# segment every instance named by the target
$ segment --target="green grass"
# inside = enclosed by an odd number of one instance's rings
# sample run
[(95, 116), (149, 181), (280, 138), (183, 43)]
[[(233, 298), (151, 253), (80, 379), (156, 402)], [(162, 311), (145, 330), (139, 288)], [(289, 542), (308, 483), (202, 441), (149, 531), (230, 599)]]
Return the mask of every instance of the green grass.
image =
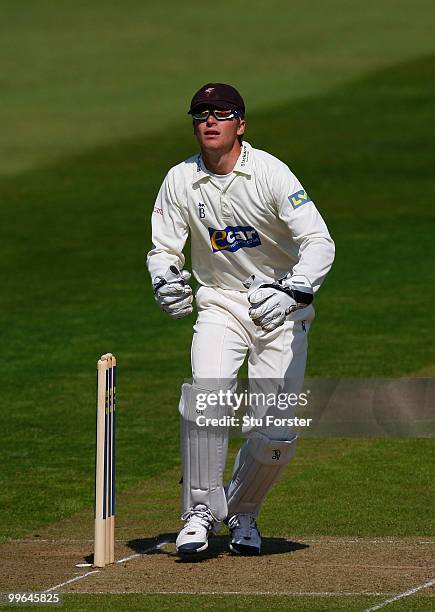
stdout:
[[(168, 4), (129, 2), (130, 11), (114, 2), (53, 5), (37, 0), (25, 12), (19, 4), (4, 0), (1, 25), (2, 125), (0, 200), (1, 279), (0, 308), (2, 363), (0, 470), (1, 538), (19, 537), (92, 505), (93, 492), (95, 360), (102, 352), (113, 351), (119, 360), (118, 485), (123, 490), (178, 465), (178, 385), (190, 374), (189, 353), (193, 317), (173, 323), (155, 307), (143, 259), (149, 244), (149, 216), (157, 190), (168, 167), (195, 150), (188, 120), (182, 116), (192, 91), (207, 79), (234, 81), (248, 98), (248, 141), (289, 163), (324, 214), (337, 245), (337, 261), (317, 300), (317, 319), (310, 332), (309, 376), (318, 377), (395, 377), (414, 373), (434, 364), (433, 273), (434, 184), (432, 175), (435, 95), (430, 3), (379, 2), (370, 7), (342, 2), (294, 4), (289, 12), (288, 2), (254, 3), (241, 22), (238, 16), (245, 3), (225, 1), (221, 12), (197, 11), (190, 1), (169, 20)], [(275, 509), (296, 534), (427, 536), (433, 503), (429, 466), (434, 463), (431, 440), (303, 440), (291, 469), (266, 503), (262, 526), (270, 534), (280, 531)], [(197, 606), (192, 598), (129, 595), (111, 597), (67, 596), (67, 609), (96, 609), (122, 606), (133, 609)], [(264, 603), (265, 609), (358, 609), (375, 602), (373, 598), (311, 600), (276, 597)], [(243, 609), (264, 605), (256, 598), (227, 599), (214, 597), (208, 607)], [(414, 609), (426, 609), (426, 598), (413, 598)], [(388, 609), (406, 609), (408, 599)], [(216, 34), (227, 43), (217, 49)], [(214, 28), (203, 26), (212, 15)]]
[(339, 0), (311, 0), (309, 7), (301, 2), (251, 0), (248, 11), (244, 0), (222, 0), (217, 8), (186, 0), (181, 8), (175, 0), (163, 3), (156, 0), (126, 0), (122, 6), (114, 0), (103, 2), (78, 0), (73, 3), (65, 1), (35, 0), (25, 4), (11, 0), (1, 0), (0, 44), (2, 97), (0, 111), (2, 138), (0, 142), (0, 173), (17, 173), (100, 144), (116, 142), (123, 138), (160, 132), (162, 126), (172, 125), (178, 129), (180, 115), (186, 111), (191, 94), (200, 84), (214, 80), (236, 83), (245, 94), (250, 112), (322, 92), (372, 70), (434, 51), (432, 3), (428, 0), (386, 0), (362, 4)]
[[(177, 322), (166, 319), (154, 305), (143, 263), (149, 243), (149, 214), (158, 185), (167, 167), (189, 153), (193, 147), (190, 132), (179, 125), (178, 130), (122, 142), (1, 181), (1, 239), (5, 255), (0, 263), (3, 281), (1, 303), (3, 374), (2, 397), (3, 407), (1, 499), (6, 511), (1, 529), (3, 536), (18, 534), (71, 513), (92, 500), (94, 362), (97, 355), (110, 349), (116, 353), (120, 362), (119, 391), (120, 417), (119, 438), (120, 486), (128, 486), (178, 462), (176, 410), (179, 384), (189, 373), (189, 352), (192, 318)], [(431, 70), (434, 58), (426, 57), (372, 75), (315, 99), (289, 104), (249, 116), (249, 138), (257, 146), (270, 149), (291, 164), (324, 213), (337, 243), (337, 262), (318, 298), (318, 320), (310, 333), (309, 376), (401, 376), (434, 363), (434, 345), (423, 340), (433, 335), (434, 323), (427, 313), (433, 296), (431, 261), (434, 187), (430, 180), (430, 139), (434, 124), (430, 118), (435, 96)], [(385, 448), (405, 449), (408, 442), (390, 441)], [(24, 495), (29, 482), (33, 482), (33, 497)], [(366, 529), (376, 527), (376, 516)], [(327, 523), (318, 523), (319, 530), (328, 528)]]
[[(235, 610), (287, 610), (313, 612), (318, 612), (326, 610), (344, 610), (350, 612), (360, 612), (370, 606), (385, 600), (388, 597), (324, 597), (317, 600), (311, 597), (265, 596), (231, 596), (205, 595), (199, 596), (175, 595), (142, 595), (138, 594), (122, 595), (111, 595), (110, 599), (101, 595), (70, 595), (64, 595), (64, 609), (69, 610), (119, 610), (122, 606), (122, 610), (139, 610), (148, 609), (171, 610), (175, 609), (182, 610), (198, 609), (199, 601), (202, 609)], [(419, 611), (426, 611), (431, 610), (431, 598), (414, 596), (389, 605), (387, 609), (392, 612), (399, 612), (412, 610)]]
[(284, 524), (289, 532), (304, 536), (312, 534), (364, 537), (389, 536), (426, 536), (432, 532), (433, 516), (433, 467), (435, 460), (435, 448), (432, 440), (412, 439), (403, 440), (391, 439), (367, 440), (328, 438), (299, 441), (297, 454), (287, 472), (287, 476), (278, 483), (266, 500), (260, 516), (260, 522), (263, 533), (279, 536)]

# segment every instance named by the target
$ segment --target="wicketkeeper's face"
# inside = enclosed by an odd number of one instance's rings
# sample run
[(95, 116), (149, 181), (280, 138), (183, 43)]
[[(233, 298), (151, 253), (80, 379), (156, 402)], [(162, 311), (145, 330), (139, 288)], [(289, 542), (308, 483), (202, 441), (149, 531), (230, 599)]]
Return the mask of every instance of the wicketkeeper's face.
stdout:
[(245, 130), (245, 120), (239, 117), (234, 117), (230, 119), (223, 120), (219, 120), (211, 112), (206, 120), (198, 120), (194, 119), (193, 123), (194, 127), (194, 133), (202, 150), (217, 151), (221, 150), (226, 151), (231, 150), (238, 137), (243, 135)]

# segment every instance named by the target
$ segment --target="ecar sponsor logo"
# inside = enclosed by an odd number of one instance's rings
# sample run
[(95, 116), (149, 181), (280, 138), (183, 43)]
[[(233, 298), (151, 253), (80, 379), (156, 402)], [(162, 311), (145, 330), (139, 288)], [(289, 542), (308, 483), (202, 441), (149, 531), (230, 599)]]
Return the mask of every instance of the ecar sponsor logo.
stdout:
[(261, 245), (261, 241), (257, 231), (252, 226), (228, 226), (224, 229), (208, 228), (212, 248), (213, 252), (224, 251), (234, 252), (242, 248), (252, 248)]

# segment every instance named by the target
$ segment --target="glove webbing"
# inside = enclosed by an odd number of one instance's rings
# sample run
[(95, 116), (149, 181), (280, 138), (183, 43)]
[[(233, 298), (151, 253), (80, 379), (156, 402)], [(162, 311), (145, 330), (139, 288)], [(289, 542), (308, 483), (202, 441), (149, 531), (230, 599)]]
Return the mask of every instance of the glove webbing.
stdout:
[(295, 302), (307, 305), (311, 304), (313, 300), (313, 295), (305, 292), (294, 289), (287, 288), (282, 285), (278, 283), (267, 283), (269, 284), (264, 284), (259, 287), (261, 288), (273, 288), (283, 292), (290, 296)]

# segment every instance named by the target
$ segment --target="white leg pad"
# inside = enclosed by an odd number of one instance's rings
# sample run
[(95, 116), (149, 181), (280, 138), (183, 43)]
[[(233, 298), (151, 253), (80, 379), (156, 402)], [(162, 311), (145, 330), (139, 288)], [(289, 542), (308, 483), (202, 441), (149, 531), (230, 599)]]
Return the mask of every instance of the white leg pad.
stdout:
[(251, 513), (257, 515), (264, 497), (276, 481), (284, 467), (288, 464), (294, 455), (296, 447), (296, 437), (289, 440), (273, 440), (258, 432), (253, 432), (243, 445), (236, 458), (232, 478), (227, 488), (228, 517), (241, 513)]
[(198, 410), (196, 401), (199, 393), (206, 395), (210, 393), (211, 389), (204, 389), (188, 384), (183, 384), (179, 407), (180, 417), (180, 441), (183, 469), (183, 511), (185, 512), (197, 504), (206, 504), (216, 520), (221, 521), (227, 517), (227, 505), (223, 481), (223, 475), (227, 456), (228, 444), (228, 426), (202, 426), (197, 423), (197, 417), (219, 419), (228, 415), (228, 406), (208, 406), (203, 410)]

